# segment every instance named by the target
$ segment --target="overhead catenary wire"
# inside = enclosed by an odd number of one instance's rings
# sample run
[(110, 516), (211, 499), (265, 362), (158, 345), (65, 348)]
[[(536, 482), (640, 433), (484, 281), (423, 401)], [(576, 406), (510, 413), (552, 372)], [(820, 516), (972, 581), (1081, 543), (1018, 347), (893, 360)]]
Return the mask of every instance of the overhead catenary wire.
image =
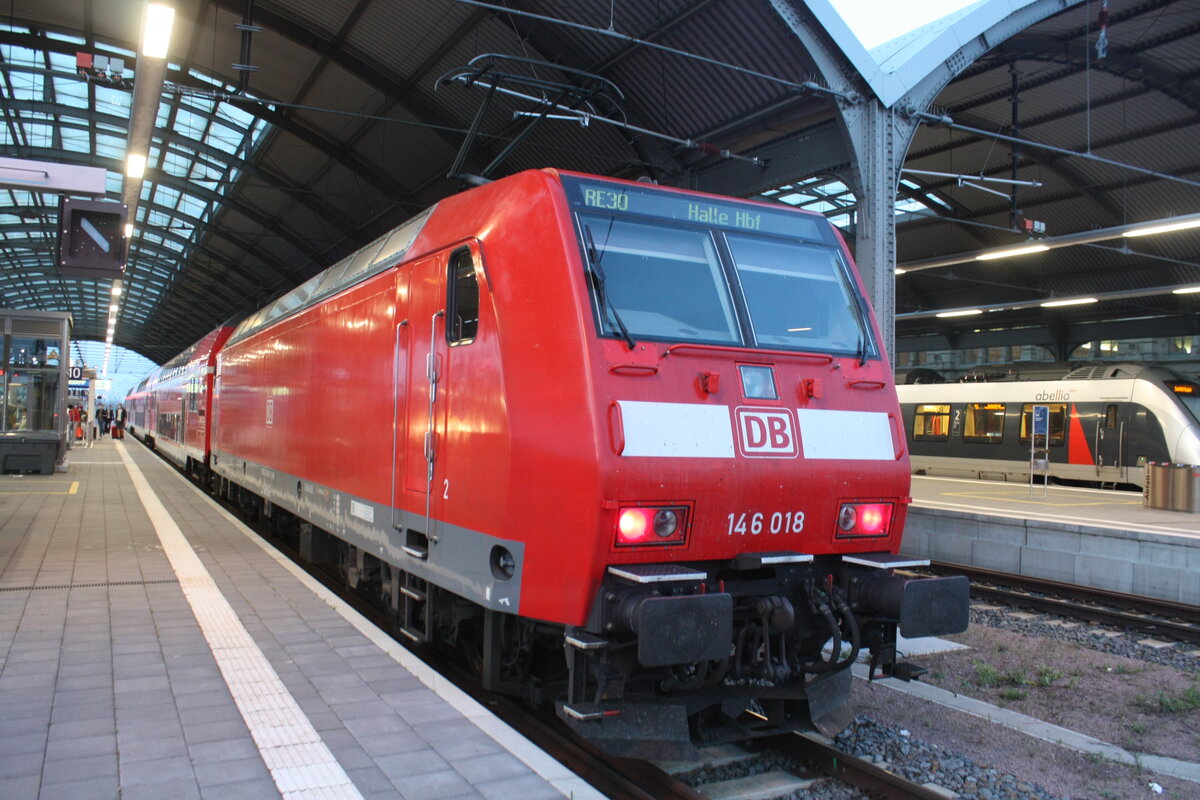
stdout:
[(584, 112), (550, 100), (503, 87), (493, 83), (466, 75), (458, 75), (447, 79), (473, 85), (508, 96), (528, 101), (543, 108), (552, 108), (563, 112), (585, 127), (592, 121), (600, 122), (629, 131), (668, 141), (690, 149), (698, 150), (707, 154), (743, 161), (759, 166), (767, 166), (767, 161), (756, 156), (746, 156), (722, 149), (710, 143), (677, 137), (590, 112)]
[(1194, 180), (1100, 156), (1090, 152), (1081, 152), (1022, 138), (957, 123), (949, 116), (917, 111), (911, 111), (912, 116), (932, 125), (944, 125), (950, 128), (986, 137), (1056, 153), (1067, 156), (1080, 158), (1170, 181), (1200, 188), (1200, 181)]
[(788, 87), (797, 91), (809, 91), (831, 95), (849, 103), (861, 103), (861, 98), (856, 94), (841, 92), (811, 81), (798, 82), (697, 54), (611, 30), (572, 21), (477, 0), (451, 0), (454, 2), (527, 18), (581, 30), (616, 39), (629, 44), (658, 50)]

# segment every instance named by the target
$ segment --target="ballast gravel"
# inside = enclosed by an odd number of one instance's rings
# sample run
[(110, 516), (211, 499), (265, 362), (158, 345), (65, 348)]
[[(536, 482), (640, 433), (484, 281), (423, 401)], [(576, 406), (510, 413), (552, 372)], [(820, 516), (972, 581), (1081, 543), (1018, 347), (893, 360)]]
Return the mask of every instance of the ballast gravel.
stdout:
[[(1165, 756), (1189, 762), (1200, 761), (1200, 708), (1190, 704), (1200, 701), (1200, 654), (1194, 646), (1143, 644), (1145, 637), (1085, 624), (1074, 625), (1049, 617), (1028, 618), (1005, 610), (972, 610), (969, 631), (951, 638), (970, 649), (912, 659), (929, 668), (928, 683), (1084, 733), (1130, 751)], [(918, 783), (935, 785), (965, 800), (1107, 800), (1200, 798), (1200, 784), (1079, 752), (912, 696), (885, 684), (855, 680), (856, 719), (834, 742), (838, 747)], [(834, 780), (820, 780), (792, 798), (808, 800), (859, 800), (868, 796)], [(767, 752), (741, 775), (787, 767), (783, 758)], [(710, 775), (692, 776), (697, 784), (739, 776), (737, 766)]]

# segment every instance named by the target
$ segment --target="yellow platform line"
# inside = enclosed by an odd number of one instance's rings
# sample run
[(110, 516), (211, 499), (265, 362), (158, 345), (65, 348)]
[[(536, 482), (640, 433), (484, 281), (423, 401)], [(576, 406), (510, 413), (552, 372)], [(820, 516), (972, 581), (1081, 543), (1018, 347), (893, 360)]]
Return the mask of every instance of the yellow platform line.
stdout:
[(946, 497), (959, 497), (985, 501), (1018, 502), (1033, 505), (1041, 505), (1061, 507), (1077, 507), (1119, 505), (1144, 505), (1141, 497), (1127, 500), (1109, 499), (1101, 499), (1093, 501), (1056, 499), (1048, 497), (1037, 497), (1039, 487), (1035, 487), (1035, 494), (1031, 497), (1026, 490), (1015, 492), (978, 493), (964, 492), (952, 492), (940, 493)]
[(33, 490), (26, 489), (18, 490), (12, 490), (5, 488), (0, 488), (0, 494), (5, 495), (74, 495), (78, 493), (80, 483), (74, 480), (66, 491), (55, 491)]

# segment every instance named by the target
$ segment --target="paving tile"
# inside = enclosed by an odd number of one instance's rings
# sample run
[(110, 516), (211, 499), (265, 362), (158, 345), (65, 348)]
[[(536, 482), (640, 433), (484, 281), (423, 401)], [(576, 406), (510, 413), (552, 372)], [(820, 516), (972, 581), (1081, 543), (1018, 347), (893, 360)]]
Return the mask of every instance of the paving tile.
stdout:
[(260, 757), (256, 757), (218, 763), (195, 765), (195, 772), (203, 794), (209, 788), (222, 785), (247, 781), (254, 781), (265, 778), (270, 782), (270, 774)]
[[(394, 783), (406, 800), (442, 800), (447, 797), (468, 792), (472, 789), (471, 785), (460, 775), (451, 768), (441, 771), (418, 774), (397, 779), (393, 778)], [(523, 800), (531, 800), (528, 796), (515, 794), (505, 796), (509, 799), (519, 797)]]
[(57, 691), (66, 691), (82, 689), (91, 689), (108, 687), (113, 684), (112, 674), (96, 672), (96, 673), (66, 677), (59, 676), (55, 684)]
[(55, 738), (52, 733), (46, 748), (46, 763), (73, 758), (93, 756), (115, 756), (117, 751), (117, 738), (115, 732), (107, 734), (102, 734), (83, 737)]
[(122, 783), (121, 790), (121, 800), (201, 800), (200, 788), (194, 778), (188, 778), (152, 783), (127, 785)]
[(120, 763), (123, 770), (127, 763), (142, 761), (150, 761), (172, 757), (186, 757), (188, 753), (188, 747), (180, 729), (174, 735), (140, 740), (131, 740), (118, 737)]
[(50, 742), (58, 740), (103, 735), (116, 735), (116, 722), (110, 717), (101, 717), (90, 719), (63, 721), (53, 720), (50, 726), (48, 734)]
[(227, 686), (222, 685), (222, 688), (176, 695), (174, 703), (181, 711), (186, 708), (201, 708), (233, 702), (232, 698)]
[(496, 740), (479, 730), (478, 735), (462, 737), (438, 741), (432, 744), (433, 748), (448, 762), (456, 766), (462, 760), (478, 758), (505, 751)]
[(375, 758), (377, 765), (394, 781), (402, 777), (441, 771), (451, 768), (449, 764), (433, 750), (426, 748), (416, 751), (380, 757)]
[(424, 728), (433, 723), (438, 723), (444, 721), (449, 721), (462, 718), (461, 713), (455, 708), (444, 702), (439, 700), (439, 702), (416, 705), (397, 709), (398, 712), (408, 724), (415, 728)]
[(127, 742), (142, 741), (178, 735), (182, 729), (178, 720), (166, 719), (156, 719), (154, 720), (132, 720), (118, 725), (118, 742), (122, 745)]
[(396, 714), (385, 714), (369, 717), (355, 718), (344, 720), (344, 726), (360, 739), (372, 736), (414, 735), (410, 726)]
[(159, 702), (140, 706), (126, 707), (119, 707), (116, 711), (116, 718), (119, 726), (132, 722), (140, 722), (177, 720), (179, 716), (177, 706), (171, 702)]
[(20, 736), (28, 736), (47, 735), (49, 727), (49, 719), (43, 716), (41, 717), (32, 717), (8, 719), (0, 719), (0, 738), (4, 738)]
[(189, 745), (242, 737), (248, 735), (248, 729), (244, 721), (239, 718), (237, 719), (193, 724), (186, 727), (184, 733)]
[(273, 781), (267, 777), (258, 779), (219, 784), (215, 786), (201, 787), (201, 797), (205, 800), (261, 800), (280, 797), (278, 790)]
[(37, 797), (41, 781), (40, 768), (37, 774), (9, 778), (0, 776), (0, 797), (9, 798), (32, 798)]
[[(4, 752), (0, 752), (0, 780), (32, 775), (41, 776), (43, 769), (43, 757), (41, 752), (34, 752), (21, 754)], [(0, 797), (14, 797), (17, 795), (5, 795), (0, 792)]]
[(153, 760), (122, 762), (120, 774), (122, 786), (153, 784), (176, 780), (195, 781), (195, 774), (191, 760), (186, 756), (172, 756)]
[(348, 768), (343, 764), (346, 773), (360, 793), (364, 794), (385, 792), (389, 790), (395, 793), (396, 785), (382, 770), (372, 764), (356, 768)]
[(49, 775), (43, 783), (38, 796), (39, 800), (80, 800), (84, 798), (91, 800), (104, 800), (109, 797), (115, 799), (121, 796), (115, 775), (110, 776), (99, 776), (83, 780), (64, 783), (49, 783)]
[(429, 744), (416, 734), (386, 736), (370, 735), (358, 740), (363, 750), (376, 759), (387, 756), (408, 753), (429, 748)]
[(202, 764), (217, 763), (247, 758), (260, 757), (258, 749), (253, 739), (248, 734), (241, 737), (193, 744), (188, 747), (192, 762), (198, 765)]
[(231, 698), (223, 702), (205, 706), (178, 708), (178, 716), (184, 726), (214, 722), (242, 720), (241, 715), (236, 704)]
[[(44, 787), (53, 784), (69, 783), (79, 781), (112, 777), (117, 776), (117, 758), (115, 754), (49, 761), (44, 763), (43, 779)], [(77, 795), (83, 797), (89, 795)]]
[(452, 762), (455, 769), (471, 783), (476, 785), (490, 781), (500, 780), (530, 774), (530, 768), (510, 753), (506, 752), (502, 752), (470, 758), (465, 758)]
[(512, 798), (521, 798), (521, 800), (562, 800), (563, 795), (553, 786), (536, 774), (530, 773), (525, 776), (493, 781), (478, 784), (474, 787), (488, 800), (512, 800)]

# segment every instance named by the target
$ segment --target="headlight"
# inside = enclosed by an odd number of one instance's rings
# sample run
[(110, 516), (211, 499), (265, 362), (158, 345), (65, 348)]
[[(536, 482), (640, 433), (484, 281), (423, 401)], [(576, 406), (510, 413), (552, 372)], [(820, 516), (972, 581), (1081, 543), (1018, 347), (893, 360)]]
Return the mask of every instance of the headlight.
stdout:
[(686, 507), (623, 507), (618, 510), (615, 542), (617, 546), (656, 545), (673, 545), (682, 544), (685, 540)]
[(885, 536), (890, 533), (893, 510), (893, 503), (870, 502), (842, 503), (838, 516), (838, 537), (850, 537), (861, 536), (866, 537)]

